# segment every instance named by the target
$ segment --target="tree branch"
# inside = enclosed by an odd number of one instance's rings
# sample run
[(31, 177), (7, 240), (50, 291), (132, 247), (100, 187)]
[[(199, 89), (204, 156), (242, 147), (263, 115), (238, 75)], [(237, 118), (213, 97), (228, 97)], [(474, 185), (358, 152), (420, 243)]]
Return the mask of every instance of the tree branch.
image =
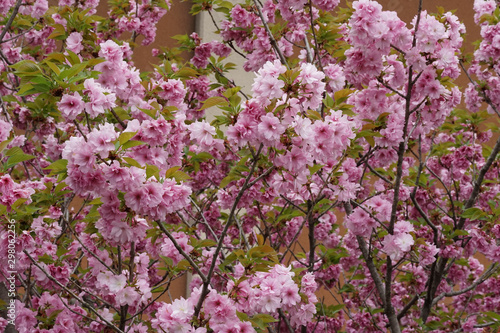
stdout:
[(268, 25), (265, 19), (259, 4), (258, 4), (256, 0), (253, 0), (253, 2), (256, 8), (257, 8), (258, 14), (269, 37), (272, 46), (275, 51), (278, 55), (282, 64), (286, 66), (289, 70), (289, 66), (285, 57), (279, 47), (271, 31), (270, 30)]
[(95, 310), (93, 306), (89, 304), (84, 300), (75, 294), (56, 279), (49, 274), (44, 268), (40, 266), (28, 252), (26, 250), (22, 251), (25, 253), (35, 266), (41, 270), (52, 282), (56, 283), (59, 287), (63, 289), (82, 304), (86, 307), (98, 317), (107, 325), (115, 330), (120, 333), (126, 333), (120, 329), (112, 323), (107, 320), (103, 317)]
[(3, 42), (3, 39), (5, 35), (10, 28), (14, 20), (17, 15), (19, 9), (22, 3), (22, 0), (17, 0), (16, 4), (11, 15), (4, 28), (0, 34), (0, 43)]

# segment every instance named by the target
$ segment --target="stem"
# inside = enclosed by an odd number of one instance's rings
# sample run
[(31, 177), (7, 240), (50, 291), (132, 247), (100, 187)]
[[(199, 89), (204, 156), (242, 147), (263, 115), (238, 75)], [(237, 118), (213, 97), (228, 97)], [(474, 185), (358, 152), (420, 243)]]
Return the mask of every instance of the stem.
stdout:
[(285, 57), (279, 48), (275, 39), (272, 33), (269, 28), (268, 24), (267, 24), (263, 14), (259, 5), (256, 0), (253, 0), (254, 3), (257, 9), (259, 17), (260, 17), (264, 27), (269, 37), (272, 46), (275, 51), (278, 55), (280, 59), (281, 63), (287, 67), (287, 69), (291, 69), (290, 68)]
[[(359, 236), (356, 236), (357, 242), (365, 260), (371, 276), (374, 282), (383, 305), (386, 306), (386, 301), (384, 297), (385, 293), (385, 288), (381, 278), (375, 266), (367, 245), (363, 237)], [(350, 203), (345, 203), (344, 208), (348, 217), (352, 212), (352, 207)]]
[(22, 0), (18, 0), (8, 21), (4, 28), (0, 34), (0, 42), (2, 42), (5, 35), (10, 28), (14, 20), (17, 15), (19, 9), (22, 3)]
[(451, 297), (460, 295), (465, 293), (474, 289), (489, 278), (490, 276), (494, 274), (498, 267), (497, 263), (494, 263), (475, 281), (472, 284), (465, 288), (457, 291), (446, 292), (441, 294), (435, 298), (434, 297), (433, 304), (434, 305), (436, 305), (442, 298), (447, 297)]
[(119, 117), (116, 113), (113, 108), (110, 108), (110, 110), (113, 115), (118, 122), (122, 127), (123, 130), (125, 130), (127, 126)]
[(25, 250), (22, 252), (24, 252), (35, 266), (41, 270), (52, 282), (56, 283), (59, 287), (63, 289), (82, 304), (86, 307), (92, 312), (107, 325), (115, 330), (120, 333), (124, 333), (124, 331), (113, 324), (100, 315), (94, 308), (93, 306), (87, 303), (84, 299), (79, 297), (53, 277), (42, 267), (38, 264), (30, 254)]
[(204, 300), (209, 293), (208, 288), (209, 287), (211, 278), (213, 275), (217, 261), (217, 257), (222, 249), (224, 239), (228, 232), (229, 228), (232, 224), (236, 210), (238, 204), (246, 190), (255, 183), (250, 184), (250, 180), (255, 170), (261, 152), (263, 148), (263, 144), (261, 144), (257, 152), (254, 157), (254, 161), (242, 187), (236, 197), (232, 207), (226, 224), (223, 230), (221, 235), (216, 249), (214, 253), (212, 258), (212, 262), (208, 273), (203, 280), (203, 285), (199, 300), (195, 308), (194, 317), (198, 317), (200, 311)]
[(196, 271), (200, 276), (203, 282), (207, 281), (207, 277), (203, 274), (198, 266), (193, 260), (181, 247), (177, 242), (175, 239), (160, 221), (156, 221), (156, 222), (165, 235), (171, 240), (174, 246), (181, 254), (190, 264)]

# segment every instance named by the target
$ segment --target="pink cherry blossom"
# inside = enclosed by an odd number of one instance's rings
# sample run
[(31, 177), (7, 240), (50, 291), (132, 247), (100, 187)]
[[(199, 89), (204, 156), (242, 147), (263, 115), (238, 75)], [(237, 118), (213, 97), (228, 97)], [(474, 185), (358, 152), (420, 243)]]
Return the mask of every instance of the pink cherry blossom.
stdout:
[(82, 45), (83, 37), (82, 39), (82, 34), (78, 32), (72, 32), (68, 37), (66, 40), (67, 48), (71, 51), (78, 54), (79, 53), (83, 50), (84, 46)]
[(58, 107), (66, 119), (71, 121), (75, 119), (84, 109), (85, 105), (81, 96), (76, 92), (71, 95), (67, 94), (63, 95), (60, 102), (58, 103)]

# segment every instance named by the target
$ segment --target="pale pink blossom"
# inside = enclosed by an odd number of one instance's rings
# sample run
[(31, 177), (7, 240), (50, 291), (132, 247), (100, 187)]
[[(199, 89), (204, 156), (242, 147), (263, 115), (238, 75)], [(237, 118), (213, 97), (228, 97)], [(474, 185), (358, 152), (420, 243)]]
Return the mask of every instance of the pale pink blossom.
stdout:
[(205, 121), (201, 121), (199, 122), (195, 122), (189, 125), (188, 127), (191, 133), (190, 138), (197, 141), (201, 145), (207, 147), (211, 146), (213, 144), (214, 140), (213, 136), (216, 134), (215, 128)]
[(72, 32), (68, 37), (66, 40), (66, 44), (68, 49), (73, 52), (77, 54), (81, 52), (82, 51), (84, 47), (82, 44), (83, 38), (81, 33), (77, 32)]

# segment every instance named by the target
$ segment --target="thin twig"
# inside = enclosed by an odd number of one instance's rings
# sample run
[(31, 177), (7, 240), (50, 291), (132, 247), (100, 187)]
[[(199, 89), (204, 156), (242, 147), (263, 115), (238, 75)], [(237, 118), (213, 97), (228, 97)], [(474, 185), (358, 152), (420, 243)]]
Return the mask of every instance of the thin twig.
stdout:
[(81, 298), (74, 293), (49, 274), (43, 267), (42, 268), (26, 250), (22, 252), (24, 252), (35, 266), (41, 270), (52, 282), (56, 283), (59, 287), (63, 289), (87, 308), (103, 321), (107, 325), (118, 332), (125, 333), (112, 323), (107, 320), (96, 311), (93, 306), (89, 304), (82, 298)]
[(460, 295), (465, 293), (474, 289), (489, 278), (490, 276), (494, 274), (498, 267), (498, 263), (493, 263), (479, 278), (466, 288), (460, 290), (448, 292), (445, 292), (434, 298), (433, 302), (433, 306), (437, 304), (442, 298), (447, 297), (451, 297)]
[(287, 67), (287, 69), (291, 69), (290, 68), (285, 57), (280, 49), (265, 19), (259, 4), (258, 4), (256, 0), (253, 0), (254, 3), (256, 8), (257, 8), (258, 14), (267, 33), (273, 48), (278, 55), (280, 59), (281, 63)]
[(10, 28), (14, 20), (17, 15), (19, 9), (22, 3), (22, 0), (17, 0), (16, 4), (10, 17), (4, 28), (0, 34), (0, 43), (2, 42), (5, 35)]
[(172, 242), (174, 246), (179, 252), (190, 264), (196, 271), (200, 276), (203, 282), (207, 282), (207, 278), (205, 275), (198, 266), (189, 255), (182, 248), (171, 234), (165, 227), (161, 221), (155, 221), (163, 232)]
[(209, 269), (208, 273), (203, 281), (203, 285), (199, 300), (195, 308), (194, 317), (198, 316), (205, 298), (208, 294), (208, 288), (209, 284), (214, 272), (217, 261), (217, 257), (222, 249), (223, 242), (226, 235), (233, 221), (237, 206), (246, 190), (250, 187), (250, 179), (252, 176), (259, 160), (259, 156), (263, 148), (263, 144), (261, 144), (258, 149), (258, 150), (254, 156), (254, 160), (243, 185), (240, 190), (235, 199), (233, 204), (225, 226), (222, 232), (218, 243), (212, 258), (212, 262)]
[(119, 117), (116, 113), (113, 108), (110, 108), (111, 113), (112, 113), (115, 118), (119, 123), (122, 127), (123, 130), (125, 130), (127, 126)]

